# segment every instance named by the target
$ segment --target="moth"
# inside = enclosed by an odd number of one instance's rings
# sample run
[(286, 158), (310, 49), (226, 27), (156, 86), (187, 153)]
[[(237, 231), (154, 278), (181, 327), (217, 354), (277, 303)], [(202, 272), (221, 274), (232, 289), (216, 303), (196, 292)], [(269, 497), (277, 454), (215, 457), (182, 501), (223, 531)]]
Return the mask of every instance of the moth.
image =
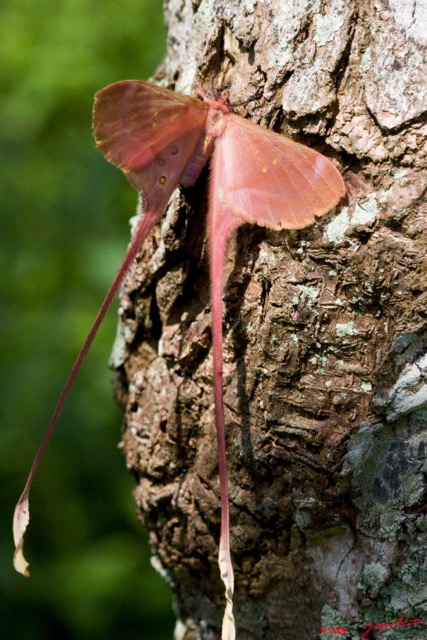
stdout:
[(28, 576), (28, 564), (23, 555), (24, 534), (29, 522), (29, 491), (42, 455), (58, 419), (64, 403), (110, 304), (145, 239), (166, 208), (176, 186), (190, 187), (195, 183), (206, 163), (210, 159), (209, 205), (207, 227), (212, 315), (213, 384), (221, 501), (221, 523), (218, 558), (221, 577), (225, 587), (226, 606), (223, 620), (222, 640), (235, 639), (235, 626), (232, 608), (233, 604), (234, 577), (231, 559), (226, 445), (222, 379), (222, 304), (223, 268), (230, 235), (240, 225), (247, 223), (260, 225), (273, 229), (301, 229), (314, 223), (316, 218), (330, 211), (346, 193), (343, 179), (334, 164), (319, 152), (251, 122), (231, 112), (224, 96), (216, 100), (209, 99), (201, 92), (202, 100), (181, 95), (148, 82), (131, 80), (113, 83), (95, 95), (93, 126), (96, 143), (107, 159), (123, 171), (131, 184), (140, 194), (142, 203), (139, 221), (123, 261), (74, 364), (60, 396), (14, 514), (15, 568)]

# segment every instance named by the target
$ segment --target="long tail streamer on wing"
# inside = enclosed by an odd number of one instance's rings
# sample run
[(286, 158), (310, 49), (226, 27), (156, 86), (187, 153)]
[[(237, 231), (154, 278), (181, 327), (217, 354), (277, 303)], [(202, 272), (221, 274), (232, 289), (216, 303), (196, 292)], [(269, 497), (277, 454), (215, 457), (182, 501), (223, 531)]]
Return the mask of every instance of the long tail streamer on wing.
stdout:
[(24, 556), (23, 551), (24, 536), (30, 520), (29, 505), (29, 492), (43, 454), (57, 422), (65, 401), (79, 372), (107, 311), (113, 300), (129, 268), (150, 231), (163, 212), (161, 209), (160, 212), (147, 211), (142, 217), (130, 244), (125, 257), (96, 317), (94, 322), (75, 361), (68, 378), (63, 388), (44, 436), (36, 455), (25, 485), (23, 492), (15, 508), (13, 523), (13, 533), (15, 546), (14, 563), (15, 570), (29, 577), (28, 564)]
[(222, 304), (223, 272), (225, 255), (230, 235), (233, 229), (239, 225), (237, 219), (230, 216), (224, 216), (225, 220), (217, 216), (215, 212), (210, 211), (209, 245), (210, 253), (210, 271), (212, 303), (213, 376), (214, 398), (220, 486), (221, 510), (221, 524), (218, 561), (222, 580), (225, 587), (226, 607), (223, 619), (221, 640), (234, 640), (236, 632), (233, 612), (234, 574), (231, 560), (230, 547), (229, 501), (228, 488), (223, 391), (223, 353)]

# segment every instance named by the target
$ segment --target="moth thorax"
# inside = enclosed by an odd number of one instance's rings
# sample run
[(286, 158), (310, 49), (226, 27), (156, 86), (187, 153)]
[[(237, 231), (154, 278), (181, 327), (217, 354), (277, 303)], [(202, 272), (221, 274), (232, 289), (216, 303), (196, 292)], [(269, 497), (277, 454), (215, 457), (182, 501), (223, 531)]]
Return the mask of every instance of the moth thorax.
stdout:
[(221, 108), (213, 107), (211, 106), (209, 110), (206, 122), (206, 136), (214, 139), (220, 137), (225, 129), (228, 112), (226, 112)]
[(205, 134), (198, 143), (194, 153), (184, 172), (183, 176), (180, 180), (180, 184), (185, 187), (191, 186), (195, 183), (212, 152), (215, 141), (223, 132), (225, 128), (228, 110), (222, 103), (221, 106), (210, 106), (205, 124)]

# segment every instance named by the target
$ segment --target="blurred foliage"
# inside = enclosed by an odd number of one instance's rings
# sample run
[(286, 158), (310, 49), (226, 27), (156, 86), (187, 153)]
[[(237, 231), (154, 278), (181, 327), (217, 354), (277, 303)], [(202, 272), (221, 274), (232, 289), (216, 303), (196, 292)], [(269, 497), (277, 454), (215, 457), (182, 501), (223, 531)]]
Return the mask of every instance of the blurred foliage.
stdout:
[(31, 495), (32, 519), (26, 542), (26, 554), (31, 563), (31, 580), (13, 572), (11, 525), (13, 509), (61, 387), (124, 253), (129, 238), (127, 220), (135, 211), (136, 195), (119, 172), (109, 165), (95, 149), (91, 131), (91, 110), (95, 91), (118, 79), (150, 77), (161, 60), (166, 43), (161, 3), (150, 0), (42, 0), (11, 0), (0, 5), (0, 191), (1, 202), (0, 269), (1, 312), (0, 316), (1, 398), (0, 461), (1, 495), (1, 550), (0, 575), (2, 636), (24, 640), (155, 639), (172, 638), (173, 620), (169, 590), (150, 566), (146, 536), (137, 521), (132, 496), (133, 483), (117, 445), (120, 438), (121, 413), (112, 399), (111, 378), (107, 363), (115, 333), (116, 313), (110, 312), (70, 398), (40, 467)]

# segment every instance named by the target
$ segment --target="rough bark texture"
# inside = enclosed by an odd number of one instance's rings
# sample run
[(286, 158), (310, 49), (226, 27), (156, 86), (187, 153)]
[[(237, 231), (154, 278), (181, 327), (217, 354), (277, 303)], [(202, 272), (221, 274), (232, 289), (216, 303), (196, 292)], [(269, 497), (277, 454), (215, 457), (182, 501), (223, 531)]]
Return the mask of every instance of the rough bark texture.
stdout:
[[(424, 201), (426, 151), (422, 78), (425, 72), (422, 36), (427, 17), (416, 1), (380, 0), (288, 0), (167, 0), (166, 9), (169, 37), (167, 58), (155, 79), (165, 86), (192, 95), (199, 86), (209, 94), (227, 87), (233, 111), (309, 144), (339, 161), (349, 190), (348, 204), (304, 232), (272, 232), (253, 227), (241, 228), (233, 241), (226, 270), (224, 370), (231, 505), (231, 540), (236, 581), (235, 612), (239, 640), (318, 638), (321, 628), (348, 627), (348, 638), (357, 637), (366, 621), (381, 622), (403, 617), (427, 621), (426, 600), (427, 570), (425, 500), (427, 397), (427, 227)], [(195, 188), (176, 194), (161, 226), (151, 238), (127, 280), (121, 299), (121, 325), (112, 361), (120, 373), (116, 390), (126, 413), (123, 441), (129, 467), (137, 478), (136, 498), (142, 521), (149, 530), (157, 568), (164, 572), (176, 595), (177, 639), (218, 639), (224, 601), (217, 563), (220, 512), (211, 382), (210, 315), (205, 235), (206, 173)], [(418, 627), (406, 628), (404, 638), (420, 637)], [(381, 638), (403, 637), (399, 629)]]

